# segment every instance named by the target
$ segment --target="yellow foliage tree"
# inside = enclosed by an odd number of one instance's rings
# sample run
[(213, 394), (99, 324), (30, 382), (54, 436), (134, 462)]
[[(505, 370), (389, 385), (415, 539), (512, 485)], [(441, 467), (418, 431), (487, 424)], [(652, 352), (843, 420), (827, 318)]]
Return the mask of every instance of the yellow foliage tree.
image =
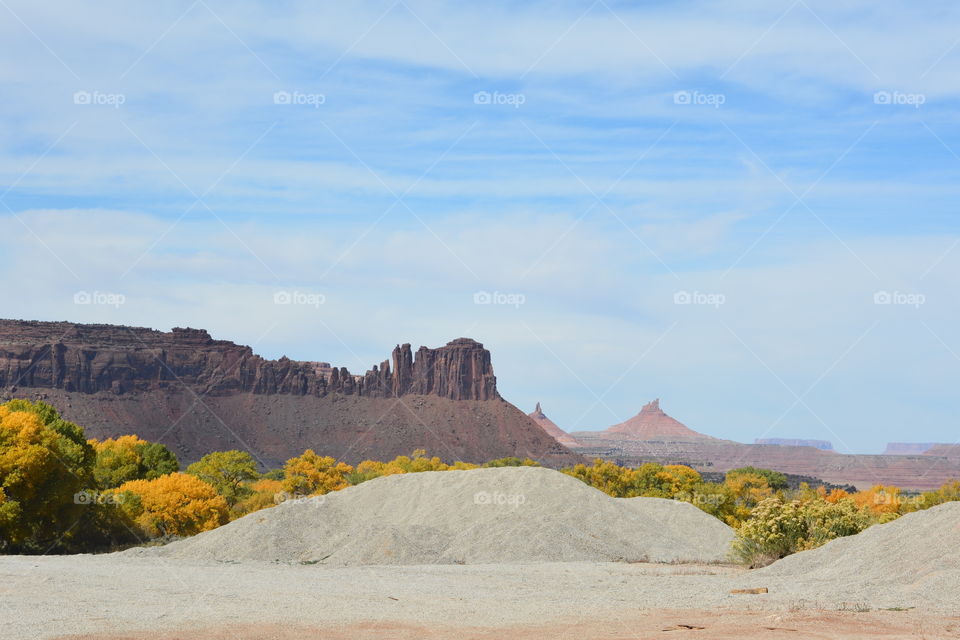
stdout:
[(211, 486), (195, 476), (182, 473), (171, 473), (152, 480), (136, 480), (125, 483), (115, 490), (116, 499), (120, 502), (122, 510), (126, 513), (146, 537), (152, 538), (168, 535), (187, 536), (215, 528), (227, 522), (229, 510), (225, 499)]
[[(398, 456), (392, 460), (386, 462), (371, 460), (364, 460), (358, 464), (354, 473), (350, 474), (349, 480), (351, 484), (357, 484), (380, 476), (431, 471), (466, 470), (479, 468), (481, 465), (459, 461), (452, 464), (446, 464), (437, 456), (427, 458), (425, 449), (417, 449), (409, 456)], [(488, 465), (497, 466), (507, 466), (506, 459), (499, 461), (493, 461)], [(532, 460), (522, 461), (516, 458), (516, 464), (525, 466), (529, 464), (536, 465)]]
[(646, 463), (635, 469), (619, 466), (612, 462), (597, 458), (591, 467), (580, 463), (562, 471), (614, 497), (656, 497), (680, 499), (690, 501), (701, 482), (701, 475), (690, 467), (683, 465), (662, 465), (655, 463)]
[(857, 492), (851, 497), (858, 506), (867, 508), (870, 512), (876, 515), (887, 513), (897, 513), (899, 505), (899, 497), (900, 489), (895, 487), (887, 487), (881, 484), (877, 484), (867, 490)]
[(342, 489), (348, 486), (347, 475), (353, 472), (353, 467), (328, 456), (319, 456), (312, 450), (307, 449), (302, 456), (292, 458), (286, 462), (284, 469), (285, 478), (282, 482), (282, 489), (289, 494), (302, 496), (323, 494)]
[(0, 551), (47, 551), (54, 546), (66, 546), (81, 528), (76, 526), (83, 517), (91, 513), (86, 499), (77, 499), (78, 495), (89, 490), (93, 484), (92, 471), (95, 454), (77, 425), (63, 420), (52, 407), (43, 403), (33, 403), (23, 400), (13, 400), (0, 406)]
[(96, 462), (94, 468), (94, 476), (100, 488), (114, 488), (130, 480), (145, 479), (149, 480), (179, 470), (179, 464), (174, 454), (162, 444), (145, 441), (135, 435), (126, 435), (113, 439), (108, 439), (103, 441), (89, 440), (96, 452)]
[(236, 518), (266, 508), (274, 506), (283, 499), (283, 488), (281, 480), (262, 478), (261, 479), (248, 483), (247, 487), (250, 491), (249, 495), (235, 504), (231, 510), (231, 518)]

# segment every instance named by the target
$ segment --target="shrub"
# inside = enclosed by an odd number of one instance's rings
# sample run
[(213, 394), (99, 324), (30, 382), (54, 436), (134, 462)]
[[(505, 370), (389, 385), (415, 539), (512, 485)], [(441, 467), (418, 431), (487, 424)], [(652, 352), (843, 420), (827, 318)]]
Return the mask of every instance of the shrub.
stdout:
[(832, 503), (818, 498), (805, 503), (799, 500), (786, 501), (778, 495), (761, 501), (752, 511), (750, 516), (739, 528), (732, 547), (732, 554), (736, 560), (751, 567), (759, 567), (796, 552), (814, 548), (838, 537), (856, 534), (869, 526), (872, 522), (869, 511), (848, 499)]

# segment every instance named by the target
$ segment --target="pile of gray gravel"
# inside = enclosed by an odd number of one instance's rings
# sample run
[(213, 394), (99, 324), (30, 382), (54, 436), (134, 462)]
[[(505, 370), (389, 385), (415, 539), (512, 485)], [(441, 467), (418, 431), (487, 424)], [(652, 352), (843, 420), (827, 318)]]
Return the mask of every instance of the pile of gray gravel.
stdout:
[(382, 477), (324, 496), (291, 501), (246, 516), (220, 528), (159, 548), (135, 550), (127, 553), (164, 556), (199, 561), (257, 561), (343, 565), (517, 563), (591, 561), (660, 562), (721, 562), (726, 559), (734, 530), (690, 504), (653, 498), (616, 499), (560, 472), (529, 466), (462, 471), (426, 472)]
[(789, 556), (753, 573), (754, 580), (764, 577), (790, 578), (809, 586), (810, 597), (820, 593), (826, 584), (843, 585), (847, 591), (847, 599), (855, 598), (861, 590), (865, 599), (869, 599), (875, 591), (899, 590), (936, 600), (945, 597), (956, 600), (960, 577), (960, 503), (953, 502), (903, 516), (892, 522), (871, 527), (856, 535), (837, 539), (819, 548)]

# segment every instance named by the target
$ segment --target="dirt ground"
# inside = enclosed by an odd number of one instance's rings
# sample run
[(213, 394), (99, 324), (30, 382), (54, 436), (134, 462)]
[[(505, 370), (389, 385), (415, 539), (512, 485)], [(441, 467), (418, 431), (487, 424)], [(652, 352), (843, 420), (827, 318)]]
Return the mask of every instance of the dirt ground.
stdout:
[[(731, 639), (750, 638), (844, 639), (889, 638), (960, 639), (960, 611), (955, 590), (927, 581), (898, 588), (878, 584), (868, 589), (853, 582), (764, 576), (731, 566), (598, 563), (336, 567), (258, 563), (196, 563), (112, 555), (45, 557), (8, 556), (0, 558), (0, 640), (289, 640), (311, 638), (338, 640), (373, 638), (428, 639), (548, 638), (552, 640), (679, 638)], [(733, 589), (769, 587), (768, 594), (734, 595)]]
[(521, 640), (539, 638), (562, 639), (626, 640), (692, 638), (716, 640), (793, 638), (807, 640), (921, 639), (932, 640), (960, 638), (960, 617), (934, 616), (907, 611), (839, 612), (793, 612), (783, 613), (727, 611), (653, 610), (644, 612), (626, 612), (608, 620), (571, 620), (568, 624), (524, 625), (479, 628), (440, 626), (420, 626), (387, 622), (365, 623), (340, 626), (233, 625), (218, 628), (188, 629), (158, 633), (154, 631), (140, 633), (77, 635), (61, 636), (59, 640), (302, 640), (312, 638), (331, 640), (355, 640), (391, 638), (398, 640), (440, 639), (454, 637), (463, 640), (506, 638)]

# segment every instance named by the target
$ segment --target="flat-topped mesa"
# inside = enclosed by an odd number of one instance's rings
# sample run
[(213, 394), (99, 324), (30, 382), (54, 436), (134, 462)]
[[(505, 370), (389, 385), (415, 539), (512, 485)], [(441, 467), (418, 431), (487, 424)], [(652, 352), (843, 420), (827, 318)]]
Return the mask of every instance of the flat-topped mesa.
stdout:
[(919, 455), (927, 453), (939, 446), (948, 446), (937, 443), (887, 443), (884, 455)]
[(788, 438), (756, 438), (754, 444), (760, 445), (770, 445), (800, 447), (810, 447), (825, 451), (832, 451), (833, 447), (831, 442), (826, 440), (812, 439)]
[(399, 345), (393, 351), (392, 366), (386, 361), (359, 377), (344, 368), (330, 367), (327, 363), (301, 362), (284, 357), (269, 361), (253, 353), (250, 347), (213, 339), (205, 329), (175, 328), (168, 333), (145, 328), (98, 324), (0, 320), (0, 388), (29, 387), (49, 388), (84, 393), (108, 392), (127, 393), (187, 385), (199, 394), (227, 395), (238, 392), (324, 396), (330, 393), (384, 398), (412, 394), (432, 395), (457, 400), (499, 400), (489, 352), (481, 344), (468, 338), (459, 338), (438, 349), (420, 347), (414, 360), (409, 344)]

